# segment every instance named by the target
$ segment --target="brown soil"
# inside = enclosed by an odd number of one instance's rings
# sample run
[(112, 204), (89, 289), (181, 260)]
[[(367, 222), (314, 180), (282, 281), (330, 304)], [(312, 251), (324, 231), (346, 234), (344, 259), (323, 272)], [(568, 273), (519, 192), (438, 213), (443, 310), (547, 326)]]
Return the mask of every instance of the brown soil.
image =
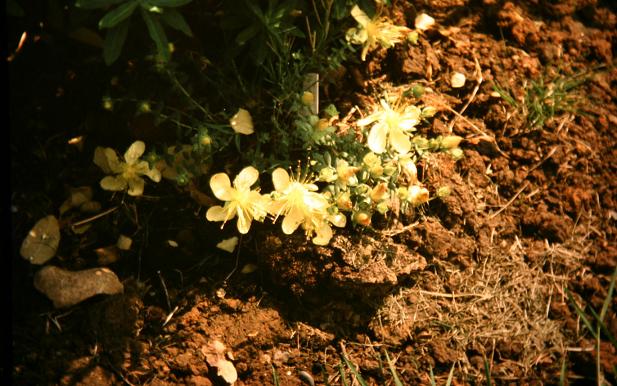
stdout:
[[(465, 138), (463, 159), (457, 162), (444, 155), (430, 156), (420, 166), (420, 175), (432, 192), (445, 185), (451, 188), (450, 196), (433, 200), (410, 220), (377, 220), (372, 228), (340, 230), (328, 247), (313, 246), (302, 237), (284, 237), (271, 227), (263, 227), (244, 239), (238, 256), (218, 256), (201, 214), (184, 213), (182, 226), (153, 230), (138, 261), (124, 262), (124, 295), (94, 299), (67, 310), (57, 310), (31, 287), (32, 268), (15, 267), (12, 372), (15, 384), (104, 385), (208, 385), (225, 384), (205, 359), (205, 349), (216, 339), (224, 344), (239, 375), (238, 385), (270, 385), (277, 376), (280, 385), (301, 385), (309, 374), (317, 384), (341, 385), (341, 370), (350, 382), (354, 375), (340, 360), (343, 353), (359, 370), (368, 385), (394, 385), (386, 359), (387, 353), (403, 384), (430, 384), (431, 370), (438, 384), (444, 384), (452, 367), (454, 385), (485, 384), (487, 369), (494, 384), (558, 384), (564, 360), (568, 384), (596, 384), (598, 369), (607, 384), (617, 385), (617, 350), (604, 336), (598, 354), (595, 341), (568, 300), (566, 287), (577, 302), (601, 310), (617, 260), (617, 68), (612, 66), (617, 50), (617, 8), (609, 1), (559, 1), (444, 0), (427, 2), (394, 1), (393, 16), (412, 25), (417, 11), (435, 16), (439, 29), (429, 31), (419, 45), (375, 53), (371, 62), (359, 70), (367, 88), (375, 87), (373, 81), (398, 85), (425, 79), (440, 97), (432, 101), (440, 110), (428, 135), (452, 132)], [(495, 81), (521, 102), (530, 80), (572, 76), (585, 71), (586, 79), (571, 93), (570, 108), (546, 119), (542, 127), (531, 127), (524, 112), (494, 94)], [(617, 301), (610, 299), (604, 325), (617, 337)], [(448, 79), (454, 70), (466, 74), (467, 84), (461, 89), (450, 89)], [(239, 272), (248, 263), (258, 266), (252, 274)], [(166, 239), (176, 239), (183, 248), (166, 247)], [(363, 98), (359, 95), (340, 104), (355, 104)], [(136, 267), (150, 275), (136, 280)], [(459, 111), (471, 101), (459, 118), (450, 110)]]

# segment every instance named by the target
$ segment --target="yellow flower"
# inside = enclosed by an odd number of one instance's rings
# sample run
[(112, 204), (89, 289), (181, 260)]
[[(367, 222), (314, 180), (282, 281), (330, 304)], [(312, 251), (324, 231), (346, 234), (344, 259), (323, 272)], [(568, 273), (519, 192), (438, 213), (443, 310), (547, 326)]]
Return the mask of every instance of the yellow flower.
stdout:
[(143, 194), (145, 182), (141, 176), (145, 175), (155, 182), (159, 182), (161, 178), (161, 174), (159, 170), (155, 168), (151, 169), (147, 161), (139, 160), (145, 149), (145, 144), (141, 141), (135, 141), (124, 154), (124, 162), (119, 160), (117, 155), (114, 149), (98, 147), (95, 150), (94, 163), (102, 169), (106, 173), (115, 175), (106, 176), (100, 181), (100, 185), (103, 189), (113, 191), (120, 191), (128, 188), (128, 194), (132, 196), (139, 196)]
[(351, 28), (347, 31), (346, 38), (351, 44), (363, 45), (363, 49), (360, 57), (364, 61), (369, 50), (373, 50), (378, 44), (385, 48), (389, 48), (400, 42), (404, 41), (407, 35), (411, 30), (404, 26), (398, 26), (394, 25), (385, 17), (377, 17), (372, 20), (356, 5), (351, 9), (351, 14), (358, 23), (358, 28)]
[(252, 220), (263, 221), (267, 213), (267, 209), (269, 202), (268, 197), (260, 194), (258, 190), (251, 190), (251, 186), (258, 180), (259, 175), (259, 171), (253, 167), (249, 166), (240, 171), (233, 181), (233, 188), (227, 174), (223, 173), (218, 173), (212, 176), (210, 180), (210, 186), (215, 196), (220, 200), (225, 202), (225, 206), (214, 206), (209, 208), (206, 214), (206, 218), (210, 221), (223, 221), (223, 225), (229, 220), (238, 217), (237, 224), (238, 231), (242, 234), (248, 233)]
[(381, 108), (377, 108), (372, 114), (356, 122), (360, 126), (365, 126), (374, 123), (369, 133), (368, 140), (368, 146), (374, 153), (381, 154), (390, 146), (396, 151), (401, 154), (405, 154), (409, 152), (411, 148), (411, 142), (407, 133), (414, 130), (419, 121), (421, 112), (418, 107), (411, 105), (405, 107), (401, 109), (393, 108), (383, 99), (379, 102)]
[(312, 240), (315, 245), (327, 245), (332, 235), (330, 224), (340, 227), (344, 227), (346, 223), (346, 217), (341, 214), (331, 215), (328, 210), (330, 205), (326, 198), (317, 192), (317, 186), (311, 182), (292, 179), (284, 169), (278, 168), (272, 172), (272, 178), (275, 190), (274, 197), (269, 210), (270, 214), (275, 216), (275, 221), (279, 216), (283, 216), (282, 229), (285, 234), (292, 234), (301, 224), (308, 238), (315, 234)]
[(239, 134), (248, 135), (253, 134), (254, 130), (252, 118), (250, 114), (247, 110), (240, 108), (236, 114), (230, 119), (230, 124), (234, 131)]

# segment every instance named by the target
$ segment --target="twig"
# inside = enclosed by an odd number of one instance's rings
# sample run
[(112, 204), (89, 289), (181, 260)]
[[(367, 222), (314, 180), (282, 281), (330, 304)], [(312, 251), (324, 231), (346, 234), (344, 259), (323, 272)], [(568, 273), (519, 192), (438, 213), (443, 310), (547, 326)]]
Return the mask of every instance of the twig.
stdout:
[(383, 231), (382, 234), (389, 237), (395, 236), (410, 230), (419, 224), (419, 222), (415, 222), (413, 223), (408, 225), (403, 227), (404, 228), (393, 230), (387, 231)]
[(235, 265), (233, 269), (225, 278), (223, 282), (226, 283), (229, 278), (234, 274), (238, 267), (239, 262), (240, 246), (241, 248), (242, 239), (242, 235), (240, 235), (240, 237), (237, 248), (236, 258)]
[(172, 310), (169, 297), (167, 288), (164, 280), (160, 270), (156, 272), (157, 273), (162, 284), (163, 289), (165, 294), (168, 307), (168, 310), (171, 314)]
[(505, 205), (500, 209), (494, 213), (489, 216), (488, 215), (488, 219), (491, 219), (495, 217), (505, 210), (507, 207), (511, 205), (514, 201), (529, 185), (529, 181), (526, 181), (525, 183)]
[(451, 299), (467, 297), (476, 297), (484, 299), (488, 299), (491, 297), (489, 296), (480, 294), (466, 293), (457, 294), (443, 293), (422, 290), (418, 290), (419, 294), (437, 297), (449, 298)]
[(559, 146), (554, 146), (549, 152), (543, 159), (527, 171), (527, 175), (529, 175), (529, 174), (540, 166), (552, 156), (556, 151), (558, 147)]
[(109, 209), (105, 211), (88, 218), (85, 219), (72, 224), (70, 229), (74, 231), (77, 227), (81, 226), (105, 216), (113, 212), (119, 208), (120, 207), (116, 206), (114, 207)]

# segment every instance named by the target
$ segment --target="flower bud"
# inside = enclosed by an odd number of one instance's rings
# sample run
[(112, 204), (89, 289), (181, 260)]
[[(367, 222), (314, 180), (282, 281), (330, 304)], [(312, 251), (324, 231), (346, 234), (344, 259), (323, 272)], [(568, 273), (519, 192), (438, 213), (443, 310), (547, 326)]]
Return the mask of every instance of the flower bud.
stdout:
[(385, 201), (381, 201), (376, 207), (376, 209), (380, 214), (384, 215), (388, 212), (389, 208), (388, 203)]
[(370, 197), (373, 202), (378, 202), (382, 201), (385, 197), (387, 192), (388, 192), (388, 188), (386, 183), (382, 182), (383, 183), (380, 183), (371, 190)]
[(372, 152), (368, 152), (363, 158), (363, 163), (369, 168), (382, 165), (381, 164), (381, 160), (379, 156)]
[(448, 152), (454, 160), (459, 160), (463, 158), (464, 154), (463, 150), (459, 148), (452, 148), (454, 149), (450, 149)]
[(449, 196), (451, 193), (451, 188), (448, 186), (443, 186), (439, 188), (438, 188), (436, 192), (436, 196), (440, 198), (443, 198)]
[(413, 185), (409, 187), (409, 194), (407, 199), (411, 204), (415, 205), (419, 205), (428, 202), (429, 198), (429, 193), (427, 189), (417, 185)]
[(409, 190), (405, 187), (398, 187), (396, 190), (396, 194), (399, 199), (402, 200), (407, 200), (409, 196)]
[(437, 109), (435, 107), (431, 106), (427, 106), (422, 109), (421, 116), (424, 118), (428, 118), (432, 117), (437, 113)]
[(309, 91), (305, 91), (302, 95), (301, 99), (302, 103), (306, 106), (311, 106), (313, 102), (314, 98), (314, 97), (313, 93)]
[(460, 142), (464, 139), (462, 137), (454, 135), (444, 137), (441, 141), (441, 147), (444, 149), (453, 149), (459, 146)]
[(407, 40), (411, 43), (415, 45), (418, 43), (419, 35), (417, 31), (412, 31), (407, 34)]
[(363, 226), (367, 226), (371, 224), (371, 216), (368, 212), (364, 211), (358, 211), (353, 214), (352, 218), (354, 222), (358, 224)]
[(344, 184), (348, 183), (349, 179), (355, 175), (355, 174), (359, 169), (360, 168), (356, 167), (349, 166), (348, 162), (343, 160), (338, 160), (337, 163), (336, 169), (338, 176), (338, 177)]
[(351, 201), (349, 192), (342, 192), (338, 197), (336, 201), (336, 203), (337, 207), (341, 210), (350, 210), (353, 208), (353, 204)]
[(318, 131), (322, 131), (330, 127), (330, 125), (328, 121), (328, 119), (322, 118), (313, 124), (313, 128)]
[(369, 172), (373, 178), (377, 178), (383, 175), (384, 171), (384, 169), (381, 165), (377, 165), (377, 166), (372, 167)]
[(392, 176), (397, 170), (397, 168), (393, 163), (389, 162), (384, 166), (384, 170), (383, 173), (387, 176)]
[(328, 182), (332, 182), (336, 180), (337, 179), (336, 170), (332, 167), (323, 167), (319, 172), (319, 180), (321, 181)]

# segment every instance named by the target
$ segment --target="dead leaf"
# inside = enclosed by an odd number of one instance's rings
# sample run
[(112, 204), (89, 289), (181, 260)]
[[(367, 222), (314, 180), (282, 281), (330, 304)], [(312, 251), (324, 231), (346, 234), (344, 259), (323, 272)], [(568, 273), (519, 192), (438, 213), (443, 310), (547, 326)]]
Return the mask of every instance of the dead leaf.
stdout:
[(33, 264), (41, 265), (54, 257), (58, 248), (60, 240), (60, 233), (58, 220), (52, 214), (39, 220), (31, 230), (23, 241), (20, 250), (21, 256)]
[(230, 384), (235, 383), (238, 377), (237, 372), (232, 362), (226, 359), (226, 348), (224, 344), (217, 340), (215, 340), (206, 346), (202, 346), (202, 352), (205, 356), (209, 366), (217, 368), (217, 375)]
[(124, 288), (116, 275), (111, 270), (104, 268), (97, 268), (78, 271), (70, 271), (52, 265), (44, 267), (37, 272), (34, 277), (34, 284), (35, 288), (47, 296), (53, 303), (56, 308), (70, 307), (96, 295), (103, 294), (113, 295), (123, 292)]

